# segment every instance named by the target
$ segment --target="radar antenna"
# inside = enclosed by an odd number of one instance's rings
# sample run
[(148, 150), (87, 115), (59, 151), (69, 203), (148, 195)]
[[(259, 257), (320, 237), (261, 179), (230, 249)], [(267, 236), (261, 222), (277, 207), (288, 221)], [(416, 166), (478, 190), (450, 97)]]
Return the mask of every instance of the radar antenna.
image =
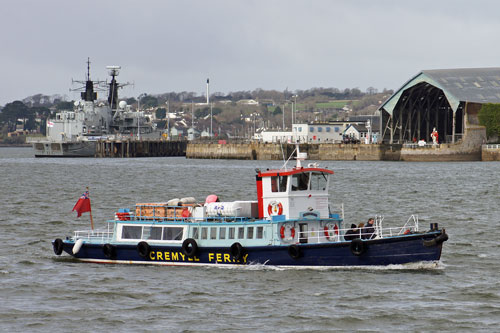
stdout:
[(73, 84), (76, 83), (82, 84), (84, 86), (73, 89), (70, 89), (70, 91), (80, 91), (81, 93), (81, 99), (85, 101), (93, 101), (97, 100), (97, 93), (93, 91), (95, 90), (93, 89), (102, 91), (103, 90), (98, 88), (98, 85), (102, 83), (102, 81), (93, 82), (90, 78), (90, 58), (88, 58), (87, 63), (87, 68), (86, 79), (85, 81), (73, 80), (72, 81)]
[(121, 66), (106, 66), (107, 70), (108, 68), (108, 73), (111, 77), (111, 82), (109, 83), (106, 82), (106, 85), (109, 86), (108, 98), (108, 102), (112, 110), (113, 109), (117, 109), (118, 99), (118, 89), (119, 89), (131, 84), (129, 82), (122, 84), (117, 83), (116, 78), (119, 74), (119, 72), (121, 68)]

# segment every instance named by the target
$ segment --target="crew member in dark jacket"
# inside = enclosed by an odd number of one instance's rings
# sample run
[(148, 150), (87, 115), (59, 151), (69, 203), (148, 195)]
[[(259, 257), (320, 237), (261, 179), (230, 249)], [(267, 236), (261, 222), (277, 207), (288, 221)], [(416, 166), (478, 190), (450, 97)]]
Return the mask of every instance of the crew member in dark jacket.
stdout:
[(357, 228), (356, 224), (351, 224), (351, 229), (346, 232), (344, 236), (345, 241), (350, 241), (354, 239), (359, 238), (359, 231)]
[(363, 229), (362, 231), (363, 237), (361, 238), (366, 239), (372, 239), (375, 235), (374, 219), (373, 218), (369, 218), (366, 225)]

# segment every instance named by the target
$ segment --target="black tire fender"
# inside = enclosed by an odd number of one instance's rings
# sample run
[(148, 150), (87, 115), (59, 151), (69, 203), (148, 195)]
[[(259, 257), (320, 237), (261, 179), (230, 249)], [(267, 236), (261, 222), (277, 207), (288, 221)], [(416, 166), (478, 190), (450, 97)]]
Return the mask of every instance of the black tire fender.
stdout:
[(182, 250), (183, 254), (190, 258), (194, 257), (197, 253), (198, 251), (198, 247), (197, 243), (194, 239), (190, 238), (188, 238), (184, 240), (182, 246)]
[(299, 246), (294, 244), (295, 245), (292, 245), (288, 246), (288, 253), (290, 256), (292, 258), (296, 260), (300, 258), (302, 254)]
[(235, 260), (240, 261), (243, 257), (244, 252), (244, 248), (242, 246), (239, 242), (236, 242), (232, 244), (230, 248), (230, 253)]
[(53, 245), (53, 249), (55, 254), (57, 255), (61, 255), (63, 251), (64, 247), (64, 243), (63, 243), (62, 239), (58, 238), (54, 240)]
[(444, 229), (443, 229), (442, 233), (435, 239), (437, 244), (440, 244), (448, 240), (448, 238), (449, 238)]
[(107, 243), (103, 245), (103, 252), (106, 258), (111, 259), (115, 259), (116, 257), (116, 246), (115, 246), (111, 244)]
[(350, 251), (351, 251), (353, 255), (358, 256), (362, 255), (366, 250), (366, 246), (365, 242), (360, 239), (355, 239), (351, 241), (350, 247)]
[(149, 244), (145, 241), (142, 241), (137, 244), (137, 251), (140, 257), (144, 258), (145, 259), (149, 258), (150, 252), (151, 252), (151, 248)]

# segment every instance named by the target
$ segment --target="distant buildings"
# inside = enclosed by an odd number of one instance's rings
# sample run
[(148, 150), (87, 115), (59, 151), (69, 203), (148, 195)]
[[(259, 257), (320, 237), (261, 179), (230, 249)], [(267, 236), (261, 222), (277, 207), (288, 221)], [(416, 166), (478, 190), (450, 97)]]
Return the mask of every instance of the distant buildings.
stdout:
[(320, 123), (316, 122), (308, 123), (293, 124), (292, 131), (264, 131), (255, 134), (254, 139), (264, 143), (341, 143), (345, 141), (346, 137), (353, 139), (358, 140), (362, 143), (376, 143), (379, 136), (379, 124), (377, 116), (360, 116), (355, 119), (347, 121), (336, 121)]

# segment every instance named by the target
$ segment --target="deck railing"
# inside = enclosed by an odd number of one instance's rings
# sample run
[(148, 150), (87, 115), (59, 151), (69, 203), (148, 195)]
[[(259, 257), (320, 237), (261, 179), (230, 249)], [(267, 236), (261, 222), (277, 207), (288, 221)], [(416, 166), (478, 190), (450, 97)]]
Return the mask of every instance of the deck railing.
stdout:
[(111, 240), (113, 236), (113, 228), (110, 222), (107, 225), (107, 230), (85, 230), (75, 231), (74, 234), (74, 240), (81, 239), (85, 239), (89, 241), (100, 241), (102, 242)]
[[(362, 228), (356, 228), (355, 231), (356, 238), (367, 239), (372, 239), (383, 238), (401, 235), (412, 232), (419, 232), (418, 219), (418, 215), (411, 215), (402, 227), (389, 227), (383, 228), (382, 223), (384, 218), (381, 216), (376, 216), (374, 225), (375, 233), (368, 233)], [(352, 229), (348, 228), (339, 229), (333, 228), (335, 229), (326, 229), (315, 231), (299, 231), (298, 234), (299, 243), (301, 239), (307, 239), (309, 243), (312, 241), (323, 242), (326, 240), (339, 242), (344, 240), (345, 233)]]

